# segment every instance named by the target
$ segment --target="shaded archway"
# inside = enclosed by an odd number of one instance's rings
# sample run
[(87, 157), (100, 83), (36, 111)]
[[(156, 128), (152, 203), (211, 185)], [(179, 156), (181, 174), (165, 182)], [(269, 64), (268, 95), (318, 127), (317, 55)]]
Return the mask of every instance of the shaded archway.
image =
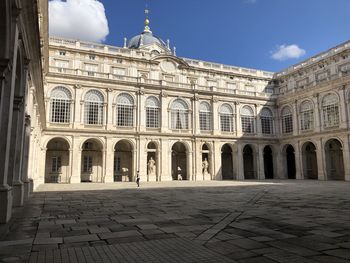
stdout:
[(157, 146), (154, 142), (149, 142), (147, 146), (147, 180), (150, 181), (159, 181), (158, 175), (159, 165), (158, 159), (159, 161)]
[(318, 179), (318, 171), (317, 160), (316, 149), (315, 145), (311, 142), (306, 142), (302, 147), (302, 151), (303, 169), (304, 179)]
[(222, 176), (222, 180), (232, 180), (234, 179), (233, 172), (233, 160), (232, 149), (230, 145), (228, 144), (226, 144), (222, 146), (221, 153), (221, 161), (222, 167), (221, 165)]
[(82, 164), (81, 171), (81, 182), (90, 182), (99, 183), (103, 182), (103, 146), (101, 142), (95, 139), (87, 139), (83, 144), (82, 149), (81, 166)]
[(173, 180), (188, 180), (187, 171), (187, 151), (186, 147), (183, 143), (179, 142), (176, 142), (172, 147), (172, 176)]
[(125, 140), (121, 140), (115, 145), (114, 160), (114, 181), (120, 181), (124, 182), (133, 181), (134, 176), (133, 165), (133, 147), (131, 143), (129, 141)]
[(326, 142), (325, 147), (325, 155), (327, 178), (329, 180), (345, 180), (344, 167), (343, 155), (342, 146), (339, 140), (335, 139), (331, 139)]
[(54, 138), (49, 141), (47, 145), (45, 167), (45, 183), (70, 183), (70, 170), (69, 157), (70, 159), (69, 152), (69, 143), (65, 139), (59, 138)]
[(273, 153), (271, 147), (269, 146), (265, 146), (264, 149), (263, 153), (264, 163), (264, 171), (265, 179), (273, 179), (274, 177), (273, 157)]
[(296, 179), (296, 170), (295, 157), (295, 153), (294, 149), (292, 145), (288, 145), (286, 148), (285, 152), (286, 158), (287, 178), (290, 179)]
[(246, 145), (243, 149), (243, 158), (244, 174), (244, 178), (247, 179), (256, 179), (256, 174), (254, 160), (254, 153), (252, 148), (250, 145)]

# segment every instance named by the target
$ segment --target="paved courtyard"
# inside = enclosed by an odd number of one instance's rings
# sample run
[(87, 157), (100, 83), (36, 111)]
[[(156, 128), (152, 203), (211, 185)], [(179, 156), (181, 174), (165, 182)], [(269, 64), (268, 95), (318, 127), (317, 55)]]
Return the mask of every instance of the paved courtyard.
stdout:
[(24, 208), (17, 209), (10, 224), (10, 232), (0, 240), (0, 262), (131, 262), (236, 262), (247, 263), (290, 262), (350, 262), (350, 184), (345, 182), (293, 181), (237, 182), (184, 182), (144, 183), (137, 189), (134, 183), (62, 185), (42, 185)]

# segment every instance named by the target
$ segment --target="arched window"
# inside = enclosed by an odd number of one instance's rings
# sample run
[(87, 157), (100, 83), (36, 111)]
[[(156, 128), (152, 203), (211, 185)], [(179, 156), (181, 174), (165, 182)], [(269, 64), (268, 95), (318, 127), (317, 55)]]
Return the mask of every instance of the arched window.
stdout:
[(146, 127), (149, 128), (159, 128), (160, 107), (160, 106), (159, 102), (157, 98), (152, 96), (153, 97), (148, 97), (146, 101)]
[(252, 108), (248, 106), (244, 106), (241, 110), (241, 114), (242, 132), (245, 133), (254, 133), (255, 131), (255, 119), (254, 112)]
[(262, 134), (273, 134), (273, 116), (271, 110), (268, 108), (263, 108), (260, 114), (261, 124)]
[(302, 131), (306, 131), (311, 130), (314, 128), (314, 115), (313, 106), (311, 102), (309, 101), (305, 101), (301, 104), (300, 109), (300, 127)]
[(50, 102), (50, 121), (54, 123), (70, 123), (71, 107), (71, 101), (72, 97), (70, 92), (67, 88), (60, 86), (55, 88), (51, 91)]
[(232, 108), (229, 104), (223, 104), (220, 108), (220, 113), (219, 111), (220, 119), (220, 125), (221, 131), (226, 132), (232, 132), (234, 131), (233, 118), (234, 116)]
[(323, 115), (324, 127), (331, 127), (338, 126), (339, 124), (339, 104), (338, 97), (334, 94), (327, 94), (323, 99), (322, 103)]
[(176, 99), (171, 105), (171, 129), (189, 129), (189, 118), (188, 107), (186, 103), (182, 100), (180, 99)]
[(292, 133), (293, 131), (293, 118), (291, 109), (289, 107), (285, 107), (282, 111), (282, 132), (285, 134)]
[(130, 95), (126, 93), (121, 93), (117, 98), (117, 126), (122, 127), (133, 127), (134, 125), (134, 101), (131, 95)]
[(104, 99), (102, 93), (96, 90), (91, 90), (86, 93), (84, 101), (84, 122), (85, 124), (98, 125), (102, 125), (103, 121), (103, 117)]
[(199, 112), (199, 116), (200, 130), (203, 131), (210, 131), (211, 129), (211, 107), (209, 103), (207, 102), (202, 102), (200, 103)]

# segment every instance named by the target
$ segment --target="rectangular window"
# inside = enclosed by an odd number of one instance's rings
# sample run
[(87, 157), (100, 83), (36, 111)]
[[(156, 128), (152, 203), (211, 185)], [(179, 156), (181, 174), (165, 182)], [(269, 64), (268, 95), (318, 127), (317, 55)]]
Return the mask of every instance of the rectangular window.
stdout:
[(147, 107), (146, 110), (146, 127), (149, 128), (159, 128), (159, 108), (151, 107)]
[(134, 126), (133, 121), (133, 106), (131, 105), (118, 105), (117, 108), (117, 126), (122, 127), (132, 127)]
[(183, 130), (189, 129), (188, 121), (188, 113), (187, 111), (179, 110), (172, 110), (171, 113), (171, 129), (176, 129), (180, 130), (185, 129)]
[(112, 69), (112, 74), (113, 74), (117, 75), (122, 76), (126, 75), (126, 70), (124, 68), (120, 68), (114, 67)]
[(284, 134), (292, 133), (293, 131), (293, 120), (292, 115), (285, 115), (287, 116), (283, 116), (282, 121), (282, 129)]
[(301, 130), (304, 131), (310, 130), (313, 129), (313, 111), (311, 110), (307, 111), (305, 111), (301, 112), (300, 118)]
[(102, 125), (103, 119), (103, 104), (99, 102), (85, 102), (85, 124), (100, 125)]
[(230, 114), (225, 114), (221, 113), (220, 116), (220, 121), (221, 131), (226, 132), (233, 132), (233, 116)]
[(52, 100), (51, 98), (50, 108), (51, 106), (50, 115), (50, 121), (54, 123), (69, 123), (70, 121), (70, 101), (66, 99), (59, 99), (53, 98)]
[(272, 134), (273, 132), (273, 121), (271, 117), (261, 117), (261, 124), (262, 130), (262, 134)]
[(86, 173), (92, 173), (92, 167), (93, 167), (92, 163), (93, 159), (92, 156), (84, 156), (83, 165), (83, 172)]
[(55, 156), (53, 157), (52, 158), (52, 167), (51, 172), (54, 173), (61, 173), (61, 156)]
[(334, 127), (339, 125), (339, 112), (338, 105), (336, 104), (332, 104), (323, 107), (323, 113), (324, 125), (326, 128), (330, 127)]
[(115, 155), (114, 160), (114, 174), (117, 174), (121, 172), (121, 158), (118, 156), (117, 158)]
[(90, 64), (85, 64), (85, 70), (87, 71), (87, 75), (90, 76), (95, 76), (95, 73), (98, 72), (98, 65)]
[(62, 56), (66, 56), (66, 51), (59, 51), (59, 55)]
[(242, 127), (242, 132), (245, 133), (254, 133), (255, 127), (255, 118), (253, 117), (243, 116), (245, 117), (241, 117)]
[(91, 60), (95, 60), (96, 59), (95, 55), (89, 55), (89, 59)]
[(199, 116), (200, 128), (201, 131), (210, 131), (211, 129), (211, 113), (209, 112), (199, 112)]

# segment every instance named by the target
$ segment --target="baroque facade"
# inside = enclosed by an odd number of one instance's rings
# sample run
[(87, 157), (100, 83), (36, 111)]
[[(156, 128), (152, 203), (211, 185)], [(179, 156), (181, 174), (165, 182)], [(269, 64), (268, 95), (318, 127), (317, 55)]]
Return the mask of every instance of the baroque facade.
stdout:
[(345, 43), (276, 74), (269, 72), (224, 65), (178, 57), (167, 43), (153, 35), (146, 19), (144, 31), (125, 43), (122, 48), (53, 37), (49, 39), (49, 71), (45, 79), (45, 93), (46, 127), (41, 136), (40, 144), (31, 149), (33, 184), (52, 183), (108, 182), (133, 181), (138, 170), (142, 181), (198, 180), (291, 179), (350, 180), (349, 153), (349, 117), (350, 43)]

